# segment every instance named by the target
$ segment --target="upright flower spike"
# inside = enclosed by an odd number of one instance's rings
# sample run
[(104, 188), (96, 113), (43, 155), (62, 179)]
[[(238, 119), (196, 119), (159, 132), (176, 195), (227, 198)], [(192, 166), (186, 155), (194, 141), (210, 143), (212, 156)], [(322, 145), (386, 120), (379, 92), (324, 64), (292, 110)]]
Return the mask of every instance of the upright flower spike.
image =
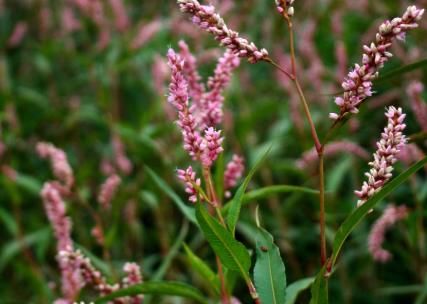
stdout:
[(200, 178), (196, 178), (196, 172), (194, 172), (192, 167), (190, 165), (186, 170), (178, 169), (177, 172), (177, 177), (185, 184), (186, 188), (185, 187), (185, 192), (189, 194), (189, 201), (196, 204), (198, 196), (198, 192), (197, 187), (200, 187), (201, 183), (201, 182)]
[(427, 132), (427, 103), (423, 101), (422, 94), (424, 88), (423, 84), (417, 81), (413, 81), (407, 88), (407, 93), (411, 99), (410, 102), (412, 110), (418, 123), (423, 131)]
[(202, 122), (203, 127), (213, 127), (222, 122), (223, 116), (223, 110), (222, 110), (224, 99), (223, 92), (230, 82), (231, 77), (233, 70), (239, 66), (240, 62), (239, 57), (229, 50), (227, 50), (222, 57), (220, 57), (213, 76), (208, 79), (208, 86), (209, 92), (205, 93), (203, 97), (203, 104), (204, 108)]
[(179, 53), (181, 57), (184, 61), (183, 72), (188, 83), (188, 89), (189, 95), (198, 107), (203, 95), (205, 91), (205, 87), (201, 82), (202, 79), (199, 73), (198, 74), (196, 59), (191, 53), (188, 46), (182, 39), (179, 43), (180, 52)]
[(388, 261), (392, 258), (392, 254), (388, 251), (382, 248), (385, 238), (386, 232), (397, 222), (407, 217), (408, 213), (406, 206), (399, 206), (389, 205), (379, 219), (375, 222), (369, 235), (368, 242), (368, 248), (374, 260), (379, 262), (384, 263)]
[(389, 59), (393, 55), (389, 52), (394, 38), (404, 40), (406, 31), (418, 27), (418, 22), (424, 13), (424, 9), (417, 9), (416, 6), (409, 6), (401, 18), (397, 17), (390, 21), (386, 21), (379, 26), (379, 31), (376, 35), (376, 40), (368, 46), (363, 46), (364, 52), (362, 59), (362, 64), (356, 64), (342, 83), (342, 88), (345, 90), (343, 96), (335, 97), (335, 102), (340, 108), (339, 113), (330, 113), (330, 118), (334, 120), (339, 120), (349, 113), (358, 113), (358, 108), (364, 99), (372, 95), (372, 81), (378, 76), (378, 72)]
[(192, 21), (202, 29), (212, 34), (215, 38), (222, 45), (229, 49), (240, 57), (246, 57), (250, 63), (255, 63), (261, 60), (266, 60), (268, 57), (268, 53), (266, 49), (258, 49), (253, 42), (250, 42), (243, 38), (239, 37), (239, 33), (229, 29), (219, 14), (215, 12), (215, 7), (211, 5), (202, 5), (196, 0), (178, 0), (177, 2), (182, 12), (189, 13), (192, 17)]
[(222, 145), (223, 139), (221, 136), (221, 130), (216, 131), (213, 127), (209, 127), (209, 128), (205, 130), (205, 134), (203, 139), (204, 139), (201, 146), (203, 150), (201, 157), (202, 164), (206, 167), (211, 167), (213, 163), (217, 158), (219, 154), (223, 151)]
[(54, 175), (59, 181), (63, 183), (65, 190), (69, 191), (74, 183), (74, 176), (71, 167), (68, 162), (65, 152), (49, 143), (41, 142), (37, 144), (36, 148), (38, 155), (42, 158), (48, 158), (50, 161), (52, 169)]
[[(55, 237), (57, 241), (57, 249), (58, 253), (67, 250), (73, 250), (73, 244), (71, 238), (71, 220), (66, 216), (65, 209), (65, 204), (56, 186), (51, 183), (45, 183), (41, 191), (41, 196), (43, 200), (45, 211), (53, 229)], [(63, 260), (58, 255), (58, 262), (61, 273), (62, 292), (64, 297), (63, 302), (67, 303), (71, 303), (75, 301), (82, 286), (81, 280), (74, 264)]]
[(242, 177), (245, 167), (244, 162), (244, 158), (236, 154), (234, 154), (231, 161), (226, 165), (226, 168), (224, 172), (224, 185), (225, 197), (229, 198), (231, 194), (229, 190), (237, 185), (238, 180)]
[(110, 176), (109, 176), (106, 181), (102, 184), (97, 198), (100, 205), (105, 209), (109, 209), (111, 206), (111, 202), (117, 190), (117, 189), (121, 182), (121, 178), (118, 175), (114, 174)]
[(391, 106), (387, 110), (385, 115), (388, 119), (388, 123), (381, 135), (381, 139), (377, 144), (377, 150), (374, 154), (374, 160), (368, 164), (372, 167), (369, 172), (364, 174), (368, 177), (368, 180), (363, 183), (361, 190), (354, 192), (359, 198), (357, 204), (358, 207), (365, 203), (366, 201), (382, 188), (385, 183), (392, 177), (393, 165), (397, 160), (397, 157), (400, 151), (406, 143), (406, 139), (402, 132), (406, 126), (403, 122), (406, 115), (402, 113), (402, 109)]
[(181, 129), (184, 143), (184, 148), (194, 160), (199, 159), (201, 152), (202, 137), (197, 130), (197, 124), (192, 112), (194, 111), (194, 107), (189, 107), (188, 84), (183, 74), (184, 62), (180, 56), (172, 49), (169, 49), (167, 56), (168, 58), (168, 64), (170, 67), (172, 72), (171, 81), (169, 88), (168, 102), (176, 108), (178, 112), (178, 124)]

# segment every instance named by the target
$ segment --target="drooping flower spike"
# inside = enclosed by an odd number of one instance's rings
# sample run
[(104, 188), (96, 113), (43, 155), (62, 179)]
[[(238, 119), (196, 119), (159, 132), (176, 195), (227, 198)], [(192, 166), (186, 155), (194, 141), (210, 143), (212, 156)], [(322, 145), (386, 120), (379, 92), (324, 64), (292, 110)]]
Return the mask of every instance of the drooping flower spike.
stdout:
[(345, 90), (343, 96), (336, 97), (335, 102), (339, 107), (339, 113), (330, 113), (330, 118), (334, 120), (339, 120), (349, 113), (358, 113), (358, 109), (361, 103), (368, 97), (372, 95), (372, 81), (378, 76), (378, 72), (389, 59), (393, 55), (389, 52), (394, 38), (404, 40), (406, 32), (411, 29), (418, 27), (418, 22), (424, 13), (424, 9), (419, 9), (415, 6), (409, 6), (403, 16), (395, 18), (390, 21), (386, 21), (379, 26), (379, 31), (376, 35), (376, 40), (369, 45), (363, 46), (364, 52), (362, 59), (362, 64), (356, 64), (342, 83), (342, 88)]
[(240, 57), (246, 57), (250, 63), (255, 63), (261, 60), (266, 60), (268, 57), (268, 53), (266, 49), (260, 49), (252, 42), (250, 42), (246, 39), (239, 36), (239, 33), (229, 29), (224, 21), (219, 14), (215, 12), (215, 7), (211, 5), (202, 5), (196, 0), (178, 0), (177, 2), (182, 12), (189, 13), (192, 17), (192, 21), (202, 29), (212, 34), (215, 38), (222, 45), (229, 49)]
[(369, 172), (364, 174), (368, 177), (368, 180), (363, 183), (361, 190), (354, 192), (359, 198), (357, 204), (358, 207), (365, 203), (366, 201), (382, 188), (385, 183), (392, 177), (393, 165), (397, 160), (397, 156), (406, 143), (406, 138), (402, 132), (406, 126), (403, 122), (406, 115), (402, 113), (402, 109), (391, 106), (387, 110), (385, 114), (388, 119), (387, 127), (385, 127), (380, 140), (377, 144), (377, 150), (374, 154), (374, 160), (368, 164), (372, 167)]

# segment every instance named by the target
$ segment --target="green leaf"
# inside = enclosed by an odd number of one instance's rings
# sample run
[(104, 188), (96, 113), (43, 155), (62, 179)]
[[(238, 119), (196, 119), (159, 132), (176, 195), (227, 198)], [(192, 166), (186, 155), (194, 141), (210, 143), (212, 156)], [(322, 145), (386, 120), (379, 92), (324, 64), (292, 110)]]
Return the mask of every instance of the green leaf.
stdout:
[[(345, 241), (350, 234), (361, 221), (369, 212), (377, 204), (411, 176), (423, 167), (427, 162), (427, 157), (425, 157), (389, 182), (384, 187), (361, 206), (357, 208), (350, 214), (339, 228), (335, 236), (333, 246), (333, 251), (331, 257), (327, 262), (332, 268), (336, 261), (336, 260)], [(311, 304), (321, 304), (328, 303), (328, 291), (327, 289), (328, 281), (325, 277), (325, 267), (323, 267), (316, 277), (311, 290), (312, 294)]]
[(251, 263), (249, 253), (243, 244), (235, 240), (230, 232), (215, 219), (209, 215), (205, 209), (201, 204), (197, 204), (196, 209), (196, 217), (202, 231), (210, 245), (220, 259), (224, 266), (231, 270), (239, 272), (242, 277), (247, 281), (249, 280), (249, 276), (248, 272)]
[(267, 231), (262, 228), (258, 228), (258, 233), (256, 241), (256, 248), (257, 258), (254, 270), (254, 279), (257, 292), (262, 303), (281, 304), (285, 304), (286, 279), (285, 266), (280, 255), (279, 248), (274, 244), (272, 236)]
[(312, 298), (311, 296), (310, 304), (328, 304), (328, 281), (325, 277), (325, 267), (323, 267), (319, 272), (316, 277), (315, 280), (312, 285), (311, 292)]
[(0, 258), (0, 272), (8, 263), (8, 262), (24, 248), (36, 245), (40, 242), (42, 242), (48, 238), (50, 233), (50, 228), (46, 227), (31, 233), (25, 236), (20, 239), (16, 239), (10, 242), (5, 244), (2, 248)]
[(42, 186), (40, 182), (38, 180), (31, 176), (25, 175), (21, 173), (17, 174), (15, 182), (22, 189), (23, 189), (36, 196), (39, 196)]
[(146, 282), (134, 285), (128, 288), (121, 289), (106, 296), (98, 299), (94, 302), (97, 304), (106, 303), (112, 300), (120, 297), (140, 295), (140, 294), (163, 295), (178, 296), (186, 298), (191, 299), (203, 304), (208, 303), (203, 295), (200, 291), (193, 287), (189, 285), (178, 282)]
[(197, 224), (195, 213), (194, 209), (190, 207), (182, 201), (180, 197), (168, 186), (166, 182), (151, 169), (147, 166), (145, 166), (145, 170), (146, 170), (148, 174), (157, 185), (158, 187), (164, 191), (166, 195), (168, 195), (181, 211), (187, 218), (187, 219), (193, 223)]
[(424, 59), (419, 61), (397, 68), (392, 70), (379, 76), (374, 82), (375, 82), (375, 84), (383, 82), (389, 79), (397, 76), (401, 76), (404, 74), (417, 69), (419, 68), (423, 68), (427, 67), (427, 59)]
[[(314, 195), (318, 195), (319, 191), (305, 187), (289, 185), (275, 185), (271, 186), (265, 187), (248, 192), (243, 195), (242, 206), (248, 204), (253, 201), (265, 198), (278, 193), (297, 192), (305, 193)], [(222, 213), (227, 214), (228, 213), (231, 205), (231, 200), (229, 204), (228, 202), (222, 209)]]
[(169, 250), (168, 254), (162, 259), (162, 263), (155, 273), (152, 277), (151, 279), (154, 281), (161, 280), (166, 273), (166, 272), (175, 256), (177, 255), (179, 250), (183, 244), (184, 240), (187, 235), (188, 231), (188, 225), (189, 227), (188, 221), (185, 221), (181, 226), (181, 228), (179, 234), (175, 237), (175, 241), (173, 245)]
[(192, 271), (194, 271), (198, 273), (202, 279), (206, 280), (208, 286), (214, 290), (215, 294), (219, 295), (220, 293), (220, 282), (218, 277), (205, 262), (192, 252), (192, 250), (185, 244), (184, 243), (184, 247), (187, 257), (187, 258), (191, 266)]
[(417, 171), (423, 167), (427, 162), (427, 157), (426, 157), (413, 165), (405, 171), (389, 182), (377, 193), (371, 197), (368, 201), (361, 206), (357, 208), (350, 214), (339, 228), (335, 236), (333, 246), (333, 251), (331, 261), (330, 261), (332, 266), (334, 265), (341, 249), (345, 241), (349, 235), (361, 221), (369, 212), (372, 208), (388, 195)]
[(285, 304), (293, 304), (295, 303), (298, 296), (302, 291), (306, 289), (312, 285), (315, 279), (314, 277), (309, 277), (311, 278), (306, 278), (296, 281), (289, 285), (286, 289), (286, 299)]
[(233, 236), (235, 232), (236, 223), (237, 224), (240, 213), (241, 208), (244, 194), (249, 183), (255, 173), (266, 158), (268, 154), (271, 149), (271, 146), (263, 152), (262, 156), (257, 160), (252, 168), (237, 191), (231, 202), (229, 203), (227, 219), (228, 228), (232, 232)]

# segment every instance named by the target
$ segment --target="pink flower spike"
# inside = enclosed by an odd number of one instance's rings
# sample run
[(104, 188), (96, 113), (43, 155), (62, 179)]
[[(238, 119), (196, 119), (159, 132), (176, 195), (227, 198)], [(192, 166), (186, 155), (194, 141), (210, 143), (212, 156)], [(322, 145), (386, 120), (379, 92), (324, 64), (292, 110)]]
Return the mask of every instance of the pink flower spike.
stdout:
[(243, 157), (240, 156), (236, 154), (234, 154), (231, 161), (226, 165), (226, 168), (224, 174), (224, 187), (225, 195), (227, 198), (231, 196), (231, 194), (228, 190), (236, 186), (238, 181), (242, 176), (245, 168), (244, 161)]
[(188, 88), (189, 94), (192, 99), (196, 104), (200, 102), (205, 91), (205, 87), (201, 82), (202, 79), (197, 70), (197, 66), (196, 59), (191, 53), (188, 46), (182, 39), (179, 43), (180, 53), (179, 53), (181, 57), (184, 61), (183, 72), (188, 83)]
[[(125, 288), (129, 287), (133, 285), (142, 283), (143, 281), (140, 268), (138, 264), (134, 263), (127, 262), (126, 264), (125, 262), (123, 269), (126, 274), (126, 278), (123, 278), (122, 283), (123, 287)], [(129, 303), (134, 304), (138, 304), (142, 303), (143, 299), (143, 295), (132, 296)]]
[(423, 131), (427, 132), (427, 103), (423, 100), (422, 95), (424, 88), (423, 84), (417, 81), (413, 81), (407, 88), (407, 93), (411, 99), (410, 101), (412, 110), (419, 125)]
[[(43, 200), (45, 211), (53, 229), (55, 237), (57, 241), (57, 251), (60, 252), (66, 250), (73, 250), (73, 244), (71, 238), (71, 220), (66, 215), (65, 209), (65, 204), (56, 186), (51, 183), (45, 183), (41, 191), (41, 196)], [(73, 301), (76, 299), (82, 286), (81, 282), (74, 266), (74, 265), (62, 260), (63, 259), (58, 258), (59, 266), (61, 270), (62, 284), (62, 291), (66, 300)]]
[(368, 241), (368, 245), (369, 251), (376, 262), (384, 263), (388, 261), (392, 258), (392, 254), (388, 251), (382, 248), (385, 238), (386, 232), (399, 221), (407, 217), (408, 213), (406, 206), (399, 206), (389, 205), (379, 219), (375, 222), (369, 235)]
[(406, 126), (403, 122), (406, 115), (402, 113), (402, 109), (391, 106), (386, 111), (385, 115), (388, 119), (387, 127), (385, 127), (380, 140), (377, 144), (377, 150), (374, 154), (374, 160), (368, 164), (372, 167), (369, 172), (365, 174), (369, 179), (363, 183), (361, 190), (354, 192), (359, 198), (357, 204), (358, 207), (365, 203), (366, 201), (382, 188), (385, 183), (392, 177), (393, 165), (397, 160), (399, 153), (403, 148), (407, 141), (405, 136), (402, 132)]
[(376, 35), (376, 40), (369, 45), (363, 47), (364, 53), (362, 57), (362, 65), (356, 64), (342, 83), (342, 87), (344, 90), (343, 101), (339, 101), (338, 105), (340, 109), (339, 113), (331, 113), (330, 118), (334, 120), (339, 120), (349, 113), (357, 113), (360, 105), (366, 98), (372, 95), (372, 81), (378, 76), (378, 72), (389, 59), (393, 55), (389, 52), (394, 38), (402, 40), (406, 32), (411, 29), (418, 27), (418, 22), (424, 13), (424, 9), (417, 9), (416, 6), (409, 6), (404, 14), (401, 18), (395, 18), (390, 21), (386, 21), (379, 26), (379, 31)]
[(74, 179), (73, 172), (68, 162), (65, 152), (57, 148), (53, 144), (43, 142), (39, 142), (36, 147), (38, 155), (42, 158), (48, 158), (50, 161), (52, 170), (55, 176), (59, 181), (63, 183), (65, 190), (69, 191), (74, 183)]
[(189, 194), (189, 201), (196, 204), (198, 196), (198, 192), (195, 186), (199, 187), (201, 185), (201, 181), (200, 178), (196, 178), (196, 174), (193, 170), (191, 166), (189, 166), (186, 170), (178, 169), (177, 172), (178, 179), (180, 179), (185, 185), (185, 192)]
[(229, 29), (219, 14), (215, 12), (214, 6), (210, 5), (202, 5), (196, 0), (178, 0), (177, 2), (182, 12), (189, 13), (192, 17), (192, 21), (202, 29), (214, 35), (215, 39), (220, 42), (220, 44), (231, 50), (236, 55), (247, 58), (250, 63), (255, 63), (261, 60), (266, 60), (268, 57), (268, 53), (266, 49), (258, 49), (253, 42), (249, 42), (246, 39), (239, 37), (239, 33)]
[(211, 167), (213, 163), (217, 158), (219, 154), (223, 151), (222, 145), (223, 139), (221, 136), (221, 130), (216, 131), (214, 128), (210, 127), (205, 131), (204, 139), (201, 146), (203, 151), (202, 156), (201, 154), (201, 159), (203, 166), (207, 167)]
[(181, 58), (173, 49), (169, 49), (168, 54), (168, 65), (170, 66), (172, 73), (171, 78), (171, 82), (169, 86), (169, 91), (168, 102), (174, 106), (178, 112), (178, 125), (181, 129), (184, 143), (184, 148), (194, 160), (199, 159), (202, 151), (201, 145), (202, 143), (202, 138), (197, 130), (197, 123), (192, 113), (194, 108), (189, 106), (188, 84), (183, 75), (184, 62)]
[(212, 127), (222, 122), (223, 114), (222, 106), (224, 101), (223, 92), (230, 82), (233, 70), (239, 66), (240, 62), (239, 58), (228, 49), (219, 60), (214, 72), (214, 75), (208, 79), (208, 87), (210, 91), (204, 94), (203, 99), (203, 103), (204, 110), (202, 114), (202, 120), (203, 128), (208, 127)]
[(101, 185), (101, 188), (98, 197), (98, 201), (101, 206), (105, 209), (109, 209), (111, 206), (111, 202), (117, 190), (117, 189), (121, 182), (121, 178), (117, 175), (115, 174), (110, 176), (109, 176), (105, 182)]

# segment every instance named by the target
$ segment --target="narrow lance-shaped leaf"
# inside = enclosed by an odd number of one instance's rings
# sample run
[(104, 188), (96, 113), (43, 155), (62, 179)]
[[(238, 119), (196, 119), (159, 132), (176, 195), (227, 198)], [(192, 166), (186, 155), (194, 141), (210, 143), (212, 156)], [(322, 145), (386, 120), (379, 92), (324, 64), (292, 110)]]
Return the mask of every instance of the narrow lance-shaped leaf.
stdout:
[(309, 277), (311, 278), (306, 278), (296, 281), (289, 285), (286, 289), (286, 299), (285, 304), (294, 304), (296, 301), (299, 294), (306, 289), (310, 287), (313, 283), (315, 279), (314, 277)]
[(249, 183), (253, 176), (267, 156), (272, 147), (270, 146), (255, 163), (254, 167), (250, 171), (244, 180), (242, 184), (238, 189), (232, 201), (228, 204), (229, 206), (227, 218), (227, 222), (229, 229), (234, 236), (235, 229), (240, 213), (243, 197), (247, 187)]
[(254, 278), (255, 284), (261, 303), (281, 304), (285, 304), (286, 279), (285, 266), (280, 255), (279, 248), (274, 244), (272, 236), (267, 231), (262, 228), (258, 228), (258, 232), (256, 242), (256, 248), (257, 258), (254, 270)]
[(140, 294), (163, 295), (179, 296), (182, 297), (195, 300), (199, 303), (208, 303), (203, 295), (200, 291), (193, 287), (189, 285), (178, 282), (160, 282), (146, 282), (139, 284), (134, 285), (128, 288), (121, 289), (95, 301), (96, 304), (106, 303), (114, 299), (122, 297), (140, 295)]
[(232, 234), (215, 219), (207, 213), (205, 209), (201, 204), (197, 204), (196, 209), (196, 218), (203, 233), (210, 245), (220, 259), (224, 266), (231, 270), (239, 272), (242, 277), (247, 281), (249, 281), (249, 268), (251, 263), (249, 254), (244, 245), (233, 238)]
[[(309, 194), (314, 195), (318, 195), (319, 191), (314, 189), (309, 188), (300, 186), (288, 185), (272, 185), (274, 186), (269, 186), (261, 188), (248, 192), (243, 195), (241, 207), (242, 206), (246, 205), (256, 200), (267, 198), (272, 195), (279, 194), (277, 193), (297, 192)], [(231, 206), (231, 200), (230, 203), (226, 204), (222, 209), (223, 214), (228, 214)]]
[(201, 259), (195, 254), (193, 252), (185, 243), (184, 248), (189, 262), (191, 266), (191, 269), (199, 274), (201, 278), (205, 280), (208, 286), (213, 290), (215, 294), (219, 295), (220, 287), (220, 282), (218, 277), (205, 262)]
[(187, 219), (193, 223), (197, 224), (196, 218), (194, 213), (195, 213), (194, 209), (190, 207), (182, 201), (180, 197), (170, 188), (164, 180), (160, 177), (151, 169), (147, 166), (145, 166), (145, 169), (154, 182), (155, 182), (160, 189), (164, 191), (166, 195), (170, 197), (172, 200), (186, 217), (187, 217)]

